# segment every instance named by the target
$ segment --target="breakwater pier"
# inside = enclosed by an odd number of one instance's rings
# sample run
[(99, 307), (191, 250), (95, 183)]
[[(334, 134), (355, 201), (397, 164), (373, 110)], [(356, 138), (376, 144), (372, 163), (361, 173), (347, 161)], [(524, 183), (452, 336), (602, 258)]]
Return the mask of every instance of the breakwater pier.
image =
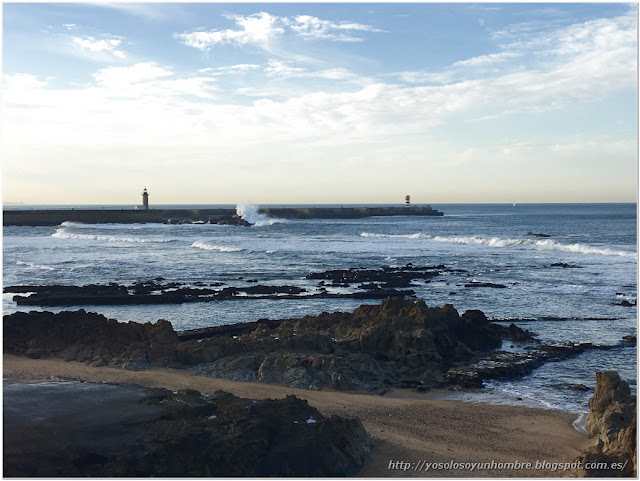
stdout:
[[(27, 209), (21, 210), (13, 209), (3, 210), (3, 226), (20, 225), (35, 226), (58, 225), (65, 221), (91, 224), (100, 223), (165, 223), (188, 222), (216, 222), (221, 219), (232, 217), (236, 215), (236, 210), (228, 208), (193, 209), (75, 209)], [(273, 218), (290, 219), (347, 219), (377, 216), (440, 216), (444, 214), (428, 206), (395, 207), (384, 206), (378, 207), (267, 207), (258, 209), (259, 213)]]

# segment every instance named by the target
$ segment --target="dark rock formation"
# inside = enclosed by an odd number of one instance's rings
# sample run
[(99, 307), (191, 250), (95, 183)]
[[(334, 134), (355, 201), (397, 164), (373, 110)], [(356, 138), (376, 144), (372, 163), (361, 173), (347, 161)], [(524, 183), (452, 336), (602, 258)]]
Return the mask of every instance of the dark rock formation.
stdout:
[(619, 346), (601, 345), (594, 345), (590, 343), (583, 343), (564, 342), (560, 343), (539, 344), (524, 347), (523, 352), (510, 352), (502, 350), (495, 351), (478, 362), (451, 368), (447, 373), (449, 380), (466, 387), (481, 387), (485, 379), (508, 379), (520, 377), (529, 374), (536, 368), (547, 362), (560, 360), (572, 357), (591, 349), (606, 350), (614, 348)]
[(551, 235), (542, 233), (534, 233), (530, 231), (527, 234), (527, 236), (529, 236), (545, 238), (551, 237)]
[(577, 268), (578, 266), (573, 265), (565, 263), (557, 262), (558, 263), (554, 263), (550, 264), (550, 267), (571, 268)]
[(133, 370), (143, 370), (151, 366), (170, 366), (175, 364), (176, 348), (178, 337), (170, 322), (161, 319), (155, 323), (140, 324), (135, 322), (121, 323), (98, 314), (78, 310), (74, 312), (63, 312), (56, 314), (48, 312), (18, 312), (3, 318), (3, 352), (36, 358), (59, 357), (68, 360), (88, 362), (96, 366), (108, 365)]
[(626, 300), (622, 300), (621, 302), (616, 304), (617, 305), (623, 306), (626, 307), (631, 307), (636, 306), (636, 302), (635, 300), (632, 304), (630, 301)]
[(329, 293), (324, 289), (311, 293), (299, 286), (265, 286), (261, 285), (245, 286), (230, 286), (220, 289), (214, 289), (210, 287), (219, 287), (222, 283), (211, 283), (208, 288), (200, 287), (187, 287), (177, 283), (158, 284), (154, 280), (126, 286), (113, 283), (106, 285), (67, 286), (63, 285), (11, 286), (4, 288), (4, 292), (21, 294), (30, 293), (29, 296), (17, 295), (12, 298), (18, 305), (55, 306), (103, 305), (179, 304), (193, 302), (206, 302), (235, 299), (295, 299), (328, 298), (381, 299), (392, 296), (412, 296), (416, 293), (410, 289), (398, 290), (394, 288), (375, 286), (362, 292), (338, 293)]
[[(382, 285), (382, 287), (408, 287), (412, 285), (411, 281), (415, 279), (428, 280), (433, 277), (438, 276), (440, 272), (449, 271), (444, 265), (434, 266), (414, 266), (410, 263), (400, 268), (386, 266), (379, 269), (373, 269), (357, 268), (330, 270), (323, 272), (312, 273), (307, 276), (307, 279), (314, 279), (331, 280), (334, 284), (345, 285), (349, 285), (357, 283), (364, 283), (361, 287), (369, 289), (377, 285)], [(371, 284), (375, 282), (381, 284)]]
[[(173, 392), (162, 389), (145, 389), (137, 403), (130, 392), (142, 389), (129, 386), (98, 386), (90, 391), (110, 389), (110, 395), (105, 402), (105, 410), (96, 416), (102, 418), (99, 423), (88, 427), (91, 434), (79, 433), (91, 439), (76, 440), (76, 424), (87, 414), (72, 408), (66, 408), (62, 398), (55, 414), (40, 411), (31, 414), (43, 417), (53, 431), (44, 437), (34, 425), (25, 425), (18, 435), (32, 440), (32, 444), (14, 451), (4, 464), (4, 476), (167, 477), (304, 477), (350, 476), (357, 473), (368, 457), (371, 449), (370, 439), (359, 420), (334, 416), (326, 418), (304, 400), (291, 396), (281, 399), (259, 401), (239, 398), (221, 391), (205, 396), (194, 390)], [(142, 420), (125, 416), (128, 410), (143, 411)], [(87, 390), (74, 391), (70, 385), (65, 395), (87, 396)], [(115, 397), (113, 389), (127, 390), (127, 396)], [(8, 431), (9, 438), (15, 437), (18, 429)], [(12, 443), (5, 432), (5, 446)]]
[[(531, 334), (515, 326), (503, 327), (489, 322), (481, 311), (468, 311), (461, 316), (451, 305), (431, 309), (421, 300), (415, 302), (398, 297), (385, 299), (380, 305), (364, 305), (349, 313), (329, 313), (282, 321), (264, 321), (205, 329), (179, 336), (165, 320), (153, 325), (120, 324), (96, 314), (88, 314), (83, 311), (56, 314), (35, 312), (5, 315), (5, 352), (34, 356), (58, 356), (66, 359), (138, 369), (154, 365), (170, 365), (188, 369), (194, 373), (238, 380), (280, 383), (295, 387), (318, 389), (325, 386), (341, 389), (363, 388), (375, 392), (394, 386), (403, 387), (436, 386), (448, 381), (445, 375), (450, 368), (479, 360), (501, 344), (503, 337), (518, 341), (531, 341)], [(123, 333), (112, 333), (118, 326), (122, 326)]]
[(335, 416), (326, 418), (304, 400), (291, 396), (278, 400), (257, 401), (238, 398), (221, 390), (208, 399), (196, 391), (182, 391), (176, 396), (169, 391), (158, 389), (146, 401), (157, 406), (161, 405), (165, 413), (162, 420), (148, 426), (148, 444), (143, 455), (132, 460), (122, 474), (131, 473), (136, 476), (144, 476), (146, 467), (150, 465), (157, 476), (226, 476), (258, 477), (271, 476), (279, 477), (302, 476), (320, 477), (353, 475), (358, 472), (369, 455), (371, 447), (369, 437), (358, 419), (346, 419)]
[(250, 227), (252, 224), (247, 221), (236, 215), (228, 216), (213, 218), (210, 221), (211, 224), (241, 226)]
[[(590, 412), (587, 416), (587, 427), (590, 434), (595, 437), (595, 444), (581, 455), (579, 459), (583, 464), (582, 476), (592, 477), (615, 477), (628, 476), (635, 477), (637, 472), (636, 419), (636, 398), (631, 395), (629, 384), (621, 380), (615, 371), (596, 372), (596, 385), (593, 397), (589, 401)], [(591, 469), (586, 469), (586, 463), (605, 463), (608, 468), (591, 465)], [(612, 469), (613, 462), (618, 464), (618, 469)]]
[(475, 281), (470, 283), (464, 284), (464, 287), (479, 287), (500, 288), (506, 288), (506, 286), (502, 284), (499, 284), (487, 282), (479, 282)]

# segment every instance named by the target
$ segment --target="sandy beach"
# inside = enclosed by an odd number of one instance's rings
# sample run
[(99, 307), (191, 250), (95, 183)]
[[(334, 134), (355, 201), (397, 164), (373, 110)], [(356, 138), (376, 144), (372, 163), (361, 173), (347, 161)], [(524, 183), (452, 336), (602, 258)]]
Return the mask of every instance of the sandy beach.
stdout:
[[(3, 354), (3, 375), (5, 379), (25, 381), (49, 380), (53, 377), (69, 378), (90, 382), (108, 382), (129, 383), (151, 387), (162, 387), (173, 390), (192, 388), (207, 394), (221, 389), (239, 396), (253, 399), (280, 398), (291, 393), (306, 400), (325, 415), (339, 415), (361, 419), (368, 433), (377, 439), (370, 459), (358, 475), (364, 477), (512, 477), (516, 476), (555, 477), (564, 474), (547, 469), (535, 469), (535, 463), (571, 463), (589, 443), (588, 437), (576, 431), (571, 425), (576, 415), (559, 411), (434, 399), (438, 393), (419, 394), (400, 391), (383, 397), (332, 391), (312, 391), (260, 383), (246, 383), (192, 375), (180, 370), (159, 368), (136, 372), (104, 367), (92, 367), (82, 363), (50, 359), (31, 359)], [(449, 465), (441, 469), (427, 468), (428, 463), (451, 463), (532, 463), (534, 469), (452, 469)], [(407, 470), (398, 461), (412, 463)]]

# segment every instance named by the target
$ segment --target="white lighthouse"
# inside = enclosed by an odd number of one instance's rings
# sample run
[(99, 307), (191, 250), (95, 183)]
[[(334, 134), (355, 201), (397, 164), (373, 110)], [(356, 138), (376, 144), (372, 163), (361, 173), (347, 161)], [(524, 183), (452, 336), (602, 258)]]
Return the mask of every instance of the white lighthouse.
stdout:
[(148, 199), (149, 195), (147, 191), (146, 187), (145, 187), (142, 193), (143, 209), (148, 210), (149, 208), (149, 203)]

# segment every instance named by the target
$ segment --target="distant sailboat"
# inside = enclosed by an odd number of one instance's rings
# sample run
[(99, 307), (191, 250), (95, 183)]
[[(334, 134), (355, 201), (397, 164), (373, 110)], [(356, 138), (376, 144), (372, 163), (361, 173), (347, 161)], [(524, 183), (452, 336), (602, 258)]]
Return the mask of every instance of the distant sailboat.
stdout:
[(516, 205), (516, 201), (513, 202), (513, 207), (517, 206)]

